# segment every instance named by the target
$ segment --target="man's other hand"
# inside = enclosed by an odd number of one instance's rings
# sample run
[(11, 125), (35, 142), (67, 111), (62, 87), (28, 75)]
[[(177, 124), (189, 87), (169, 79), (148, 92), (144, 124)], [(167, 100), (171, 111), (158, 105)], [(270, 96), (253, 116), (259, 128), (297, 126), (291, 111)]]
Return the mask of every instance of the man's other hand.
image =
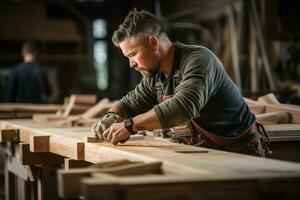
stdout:
[(91, 129), (92, 132), (97, 139), (102, 142), (103, 141), (106, 139), (103, 136), (104, 131), (108, 129), (113, 123), (121, 122), (122, 120), (122, 118), (118, 115), (114, 113), (106, 113), (102, 118), (102, 119), (95, 123), (93, 125)]
[(112, 124), (109, 128), (104, 131), (103, 136), (107, 142), (109, 142), (115, 145), (119, 142), (123, 143), (129, 139), (131, 134), (130, 133), (125, 127), (124, 122), (120, 122), (122, 123), (116, 123)]

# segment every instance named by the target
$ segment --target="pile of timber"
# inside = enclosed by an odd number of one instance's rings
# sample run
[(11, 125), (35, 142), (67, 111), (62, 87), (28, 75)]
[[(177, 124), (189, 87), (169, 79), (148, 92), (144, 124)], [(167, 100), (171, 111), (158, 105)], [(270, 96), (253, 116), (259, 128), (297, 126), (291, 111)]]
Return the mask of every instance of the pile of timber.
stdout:
[(245, 100), (250, 109), (255, 115), (258, 121), (264, 124), (300, 124), (300, 106), (289, 104), (281, 104), (272, 93), (259, 97), (257, 101), (245, 98)]
[(54, 123), (58, 125), (77, 126), (86, 126), (90, 127), (114, 105), (119, 101), (111, 101), (106, 98), (101, 99), (97, 104), (95, 95), (71, 95), (70, 100), (66, 103), (62, 112), (58, 112), (55, 114), (37, 114), (33, 115), (33, 121), (38, 122)]
[[(20, 176), (25, 180), (30, 181), (42, 180), (38, 173), (33, 173), (36, 166), (44, 166), (48, 163), (64, 164), (64, 167), (59, 169), (57, 175), (57, 183), (52, 185), (58, 186), (56, 193), (60, 198), (70, 199), (81, 196), (87, 199), (222, 199), (275, 199), (280, 196), (286, 199), (300, 199), (300, 164), (225, 152), (173, 143), (163, 140), (145, 137), (141, 140), (130, 141), (115, 146), (108, 143), (89, 143), (84, 139), (91, 135), (89, 127), (59, 127), (45, 123), (36, 123), (30, 120), (8, 120), (1, 122), (1, 143), (15, 144), (18, 151), (14, 150), (6, 161), (8, 173)], [(43, 189), (39, 191), (39, 195), (47, 195), (42, 193), (50, 186), (46, 180), (42, 185)], [(22, 173), (17, 173), (16, 164)], [(7, 183), (9, 188), (15, 185)], [(6, 190), (9, 194), (10, 190)]]

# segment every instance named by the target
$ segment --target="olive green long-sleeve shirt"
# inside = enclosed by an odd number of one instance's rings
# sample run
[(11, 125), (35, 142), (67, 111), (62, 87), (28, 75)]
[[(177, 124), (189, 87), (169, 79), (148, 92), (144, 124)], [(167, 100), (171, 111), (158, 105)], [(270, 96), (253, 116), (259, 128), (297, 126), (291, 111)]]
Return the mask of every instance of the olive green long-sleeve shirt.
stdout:
[[(175, 42), (174, 56), (172, 74), (166, 78), (163, 73), (157, 73), (154, 77), (148, 78), (143, 78), (136, 88), (121, 99), (119, 106), (130, 118), (154, 108), (162, 128), (171, 128), (193, 119), (206, 130), (221, 136), (234, 136), (238, 135), (255, 121), (255, 117), (250, 111), (245, 102), (239, 90), (226, 73), (221, 62), (211, 51), (204, 47), (188, 45), (177, 42)], [(159, 92), (156, 86), (156, 82), (161, 82), (161, 90), (163, 95), (175, 95), (171, 98), (164, 102), (159, 101), (157, 96)], [(180, 81), (179, 84), (173, 74), (180, 72)]]

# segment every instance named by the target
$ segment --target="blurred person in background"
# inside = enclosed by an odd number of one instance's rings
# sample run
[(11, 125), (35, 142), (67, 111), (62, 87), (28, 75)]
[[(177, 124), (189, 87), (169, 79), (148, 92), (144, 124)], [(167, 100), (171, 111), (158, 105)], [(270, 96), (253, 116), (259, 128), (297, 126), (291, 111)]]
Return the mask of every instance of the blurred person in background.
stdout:
[(48, 81), (46, 74), (42, 72), (40, 64), (38, 62), (39, 54), (39, 50), (37, 44), (33, 41), (27, 41), (23, 44), (21, 53), (24, 61), (18, 64), (12, 69), (8, 78), (7, 95), (7, 101), (17, 103), (46, 103), (48, 97), (50, 93), (50, 89)]

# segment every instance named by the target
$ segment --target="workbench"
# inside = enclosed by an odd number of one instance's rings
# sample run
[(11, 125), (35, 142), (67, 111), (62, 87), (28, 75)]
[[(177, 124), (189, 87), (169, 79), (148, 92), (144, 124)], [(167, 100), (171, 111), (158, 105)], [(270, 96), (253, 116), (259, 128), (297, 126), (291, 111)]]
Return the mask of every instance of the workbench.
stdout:
[[(268, 159), (232, 153), (171, 143), (163, 139), (145, 136), (116, 146), (106, 143), (89, 143), (87, 138), (91, 136), (90, 129), (85, 127), (63, 127), (52, 124), (35, 123), (30, 120), (9, 120), (1, 122), (1, 141), (6, 144), (2, 147), (7, 153), (6, 163), (6, 198), (12, 198), (17, 188), (24, 199), (34, 196), (38, 199), (73, 198), (80, 196), (90, 199), (203, 199), (273, 199), (282, 196), (286, 199), (300, 199), (300, 164), (290, 162)], [(18, 188), (15, 187), (17, 181)]]

